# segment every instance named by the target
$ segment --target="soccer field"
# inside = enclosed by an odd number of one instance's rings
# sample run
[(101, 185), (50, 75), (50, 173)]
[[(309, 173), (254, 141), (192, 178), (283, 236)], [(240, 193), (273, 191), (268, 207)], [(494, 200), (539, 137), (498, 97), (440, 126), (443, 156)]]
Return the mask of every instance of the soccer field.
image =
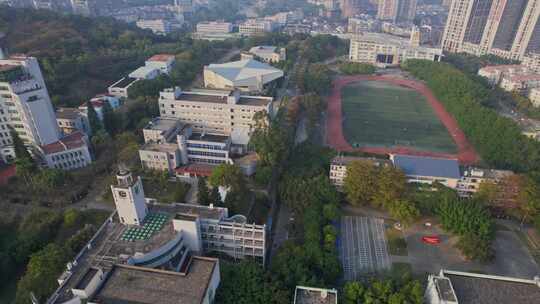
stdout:
[(343, 132), (348, 142), (354, 147), (363, 147), (367, 146), (384, 147), (405, 146), (428, 151), (447, 153), (457, 153), (457, 148), (446, 128), (438, 118), (424, 96), (415, 90), (388, 83), (375, 81), (363, 81), (343, 87), (341, 92), (343, 120)]

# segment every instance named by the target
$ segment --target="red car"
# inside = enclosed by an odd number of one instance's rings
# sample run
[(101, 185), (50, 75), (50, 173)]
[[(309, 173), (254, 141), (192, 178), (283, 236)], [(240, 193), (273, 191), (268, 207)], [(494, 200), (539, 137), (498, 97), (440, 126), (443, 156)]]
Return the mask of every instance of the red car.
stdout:
[(437, 236), (425, 236), (421, 238), (424, 243), (431, 244), (439, 244), (440, 242), (440, 238)]

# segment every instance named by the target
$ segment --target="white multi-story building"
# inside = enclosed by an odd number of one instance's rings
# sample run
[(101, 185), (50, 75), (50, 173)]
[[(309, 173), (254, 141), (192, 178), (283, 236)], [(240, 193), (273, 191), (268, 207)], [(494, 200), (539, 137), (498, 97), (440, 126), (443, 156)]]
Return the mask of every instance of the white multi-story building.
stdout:
[(534, 88), (530, 90), (529, 93), (528, 97), (534, 107), (540, 107), (540, 88)]
[(211, 166), (217, 165), (225, 163), (232, 164), (233, 160), (230, 157), (231, 143), (230, 137), (226, 136), (207, 134), (193, 133), (191, 126), (181, 123), (178, 118), (154, 118), (143, 130), (145, 144), (139, 149), (139, 154), (143, 168), (169, 172), (174, 173), (177, 168), (190, 164), (199, 164)]
[(169, 75), (172, 70), (176, 61), (175, 56), (171, 54), (158, 54), (151, 57), (145, 62), (145, 66), (157, 69), (161, 74), (165, 74)]
[(294, 300), (293, 304), (338, 304), (338, 293), (336, 289), (328, 289), (311, 287), (301, 286), (296, 286), (294, 296)]
[(442, 41), (443, 49), (450, 52), (464, 52), (476, 55), (492, 54), (511, 59), (521, 60), (525, 54), (532, 52), (536, 53), (540, 52), (540, 25), (539, 21), (540, 13), (540, 0), (454, 0), (451, 4), (446, 26)]
[(92, 163), (92, 157), (89, 148), (90, 144), (87, 135), (78, 130), (61, 138), (57, 141), (50, 144), (37, 147), (40, 155), (43, 159), (44, 163), (47, 167), (52, 169), (71, 170), (82, 168), (87, 166)]
[(80, 109), (72, 108), (68, 108), (62, 107), (57, 109), (56, 114), (56, 118), (58, 125), (59, 129), (65, 134), (70, 134), (77, 131), (80, 131), (87, 135), (91, 135), (92, 134), (90, 126), (87, 115), (83, 113)]
[(273, 115), (272, 105), (273, 97), (251, 96), (242, 95), (237, 91), (200, 90), (184, 91), (177, 87), (173, 89), (167, 89), (161, 92), (158, 100), (161, 118), (178, 118), (182, 123), (191, 125), (194, 133), (218, 135), (231, 136), (232, 149), (245, 149), (249, 141), (250, 136), (255, 124), (254, 117), (256, 113), (264, 111), (270, 115)]
[(439, 273), (434, 275), (429, 275), (427, 285), (424, 296), (425, 303), (430, 304), (466, 304), (489, 303), (504, 303), (523, 304), (536, 303), (540, 297), (540, 277), (536, 276), (532, 279), (526, 279), (458, 271), (453, 271), (441, 269)]
[(243, 35), (249, 36), (261, 34), (274, 31), (276, 27), (275, 23), (269, 20), (259, 19), (249, 19), (239, 25), (239, 33)]
[(95, 0), (70, 0), (73, 13), (85, 16), (91, 16), (96, 14), (96, 4)]
[(152, 31), (154, 33), (160, 35), (165, 35), (171, 32), (173, 28), (170, 21), (166, 19), (141, 19), (136, 22), (137, 27), (138, 27), (142, 29), (148, 29)]
[(201, 22), (197, 24), (196, 29), (197, 33), (203, 34), (212, 33), (220, 33), (224, 34), (233, 32), (233, 27), (232, 23), (226, 22), (217, 22), (213, 21), (211, 22)]
[(529, 69), (523, 65), (496, 65), (494, 66), (487, 66), (482, 68), (478, 70), (478, 75), (486, 78), (491, 85), (499, 85), (503, 78), (511, 75), (528, 73)]
[(204, 81), (205, 87), (215, 89), (222, 89), (231, 90), (236, 89), (247, 92), (260, 92), (270, 85), (273, 84), (284, 76), (284, 72), (265, 63), (252, 59), (246, 59), (242, 60), (220, 64), (211, 64), (204, 67)]
[(263, 61), (269, 63), (275, 63), (286, 60), (286, 48), (280, 48), (273, 46), (256, 46), (251, 48), (248, 52), (241, 53), (241, 60), (254, 59), (261, 58), (259, 59)]
[(526, 67), (530, 70), (536, 73), (540, 73), (540, 53), (529, 53), (523, 57), (521, 64)]
[[(107, 102), (114, 111), (120, 107), (120, 102), (119, 98), (110, 94), (100, 94), (91, 99), (90, 102), (99, 120), (103, 121), (103, 108)], [(87, 103), (83, 103), (78, 109), (80, 110), (83, 115), (87, 118), (88, 116), (88, 112)]]
[(443, 54), (442, 49), (419, 46), (414, 45), (409, 39), (402, 38), (386, 34), (374, 33), (363, 33), (365, 34), (355, 36), (351, 41), (349, 55), (349, 59), (354, 62), (368, 63), (383, 67), (392, 66), (396, 66), (409, 59), (421, 59), (433, 61), (441, 61)]
[[(61, 166), (62, 169), (71, 169), (85, 166), (92, 162), (88, 149), (88, 144), (84, 135), (78, 132), (62, 137), (46, 86), (36, 58), (19, 55), (0, 59), (0, 160), (8, 163), (16, 157), (10, 130), (14, 130), (36, 158), (41, 159), (44, 165), (53, 168)], [(71, 164), (65, 164), (62, 159), (56, 160), (56, 156), (64, 157), (64, 153), (68, 157), (76, 157)]]
[(480, 188), (483, 183), (491, 183), (496, 184), (500, 182), (501, 180), (514, 174), (512, 171), (500, 170), (485, 169), (475, 168), (466, 168), (463, 172), (461, 177), (457, 184), (456, 189), (460, 197), (470, 197), (474, 195)]
[(517, 75), (511, 75), (507, 77), (503, 77), (500, 83), (500, 87), (505, 91), (522, 93), (523, 94), (527, 94), (531, 89), (540, 87), (540, 74), (519, 74)]
[(117, 81), (110, 86), (108, 88), (108, 92), (109, 94), (118, 98), (128, 98), (128, 91), (131, 86), (136, 83), (139, 79), (128, 77), (126, 76)]
[(170, 54), (156, 54), (145, 61), (145, 65), (138, 68), (132, 72), (126, 77), (124, 77), (108, 87), (108, 93), (113, 96), (120, 98), (128, 98), (128, 91), (131, 86), (138, 81), (143, 80), (150, 80), (155, 78), (162, 74), (170, 74), (176, 62), (175, 56)]

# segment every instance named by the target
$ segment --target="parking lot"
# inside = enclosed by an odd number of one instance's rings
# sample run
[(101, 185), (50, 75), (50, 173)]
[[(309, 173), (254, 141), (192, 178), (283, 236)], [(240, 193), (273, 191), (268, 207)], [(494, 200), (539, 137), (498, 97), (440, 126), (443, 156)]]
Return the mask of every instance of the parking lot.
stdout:
[[(496, 237), (493, 243), (493, 247), (495, 251), (495, 259), (488, 263), (482, 263), (465, 259), (455, 245), (459, 237), (450, 235), (442, 230), (438, 224), (431, 227), (426, 227), (420, 223), (408, 228), (404, 233), (407, 241), (409, 257), (390, 257), (396, 262), (407, 262), (411, 264), (412, 268), (415, 273), (436, 273), (443, 269), (462, 271), (469, 271), (531, 279), (535, 275), (539, 273), (540, 269), (533, 259), (525, 245), (521, 242), (515, 232), (505, 229), (496, 231)], [(436, 245), (423, 243), (421, 238), (427, 235), (437, 235), (440, 239), (442, 243)]]
[(388, 255), (384, 225), (384, 220), (376, 218), (353, 216), (343, 216), (341, 222), (340, 229), (341, 233), (340, 250), (340, 255), (343, 267), (345, 280), (353, 280), (357, 279), (363, 274), (375, 272), (382, 270), (388, 270), (390, 267), (390, 260)]

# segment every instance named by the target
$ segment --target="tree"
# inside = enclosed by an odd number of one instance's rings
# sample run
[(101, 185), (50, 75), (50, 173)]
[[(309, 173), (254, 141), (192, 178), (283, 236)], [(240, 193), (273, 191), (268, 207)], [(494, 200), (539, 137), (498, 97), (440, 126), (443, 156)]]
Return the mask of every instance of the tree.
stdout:
[(105, 101), (103, 105), (102, 116), (103, 114), (103, 119), (102, 123), (105, 130), (108, 134), (112, 136), (116, 133), (118, 128), (117, 123), (118, 117), (115, 116), (117, 116), (114, 112), (109, 102)]
[(422, 284), (416, 280), (405, 279), (400, 281), (386, 280), (380, 280), (372, 279), (365, 285), (360, 282), (347, 282), (344, 287), (344, 304), (369, 303), (377, 303), (400, 304), (406, 303), (415, 304), (419, 304), (423, 303), (423, 291)]
[(173, 201), (176, 202), (184, 202), (185, 200), (185, 198), (188, 192), (190, 187), (189, 184), (181, 182), (178, 182), (174, 183), (173, 197)]
[(472, 260), (476, 260), (484, 262), (490, 261), (494, 257), (494, 253), (491, 245), (491, 241), (483, 238), (477, 234), (471, 233), (466, 233), (465, 235), (461, 236), (456, 245), (460, 250), (465, 257)]
[(523, 177), (519, 192), (517, 197), (518, 203), (518, 207), (520, 211), (522, 217), (522, 221), (532, 221), (533, 218), (540, 213), (540, 186), (532, 178), (528, 177)]
[(436, 211), (444, 229), (461, 236), (457, 246), (467, 258), (485, 261), (493, 257), (493, 251), (491, 247), (491, 243), (495, 235), (493, 221), (489, 213), (482, 204), (473, 200), (459, 200), (446, 197), (440, 201)]
[(519, 172), (540, 171), (540, 143), (523, 135), (520, 127), (511, 119), (501, 116), (492, 108), (496, 106), (486, 107), (494, 100), (498, 99), (494, 92), (487, 84), (477, 80), (469, 75), (447, 64), (422, 60), (407, 60), (403, 66), (408, 71), (414, 76), (424, 81), (440, 102), (444, 105), (446, 110), (455, 117), (458, 124), (479, 153), (483, 161), (490, 166), (502, 169), (508, 169)]
[(370, 64), (362, 63), (344, 63), (339, 66), (340, 71), (345, 74), (349, 75), (362, 74), (374, 74), (376, 70), (374, 66)]
[(381, 206), (388, 206), (394, 202), (402, 198), (406, 190), (407, 184), (407, 179), (404, 173), (399, 169), (395, 167), (391, 166), (384, 166), (378, 171), (377, 178), (377, 190), (373, 197), (373, 201), (376, 205)]
[(212, 170), (212, 174), (209, 179), (209, 183), (214, 187), (222, 186), (237, 190), (243, 189), (244, 185), (244, 178), (243, 174), (241, 170), (237, 165), (231, 164), (221, 164)]
[(344, 182), (344, 191), (346, 194), (348, 202), (354, 205), (363, 205), (371, 203), (376, 193), (377, 175), (377, 170), (373, 164), (373, 163), (367, 160), (362, 160), (360, 161), (352, 161), (347, 167), (347, 173)]
[(252, 261), (244, 260), (238, 264), (233, 265), (225, 262), (221, 264), (222, 280), (216, 296), (216, 303), (225, 304), (239, 303), (246, 304), (275, 304), (288, 303), (288, 290), (283, 288), (278, 282), (269, 280), (261, 266)]
[(26, 271), (24, 275), (17, 284), (16, 303), (25, 304), (30, 302), (30, 293), (33, 292), (39, 301), (44, 301), (57, 287), (56, 278), (61, 274), (65, 267), (66, 260), (68, 259), (64, 249), (54, 244), (50, 244), (42, 250), (32, 255), (28, 264)]
[(90, 127), (94, 135), (98, 133), (98, 131), (102, 130), (103, 126), (100, 120), (99, 119), (97, 114), (91, 102), (87, 100), (86, 106), (87, 110), (87, 114)]
[(287, 157), (289, 137), (286, 131), (281, 125), (281, 121), (278, 119), (271, 120), (267, 112), (259, 112), (254, 115), (255, 127), (252, 135), (251, 135), (249, 144), (256, 152), (260, 159), (262, 166), (272, 167), (281, 163)]
[(388, 205), (389, 211), (392, 216), (400, 221), (405, 224), (410, 224), (420, 217), (420, 213), (419, 209), (415, 205), (415, 204), (409, 201), (403, 200), (396, 200)]
[(209, 203), (214, 205), (215, 206), (222, 206), (223, 204), (222, 199), (221, 201), (221, 196), (219, 192), (218, 187), (213, 187), (210, 192), (209, 199)]
[(10, 133), (15, 152), (16, 159), (15, 162), (17, 174), (23, 177), (28, 184), (32, 176), (36, 170), (36, 166), (32, 157), (21, 139), (16, 131), (12, 128), (10, 128)]
[(210, 195), (206, 180), (205, 178), (199, 176), (198, 181), (198, 203), (201, 205), (210, 205), (211, 201), (210, 200)]

